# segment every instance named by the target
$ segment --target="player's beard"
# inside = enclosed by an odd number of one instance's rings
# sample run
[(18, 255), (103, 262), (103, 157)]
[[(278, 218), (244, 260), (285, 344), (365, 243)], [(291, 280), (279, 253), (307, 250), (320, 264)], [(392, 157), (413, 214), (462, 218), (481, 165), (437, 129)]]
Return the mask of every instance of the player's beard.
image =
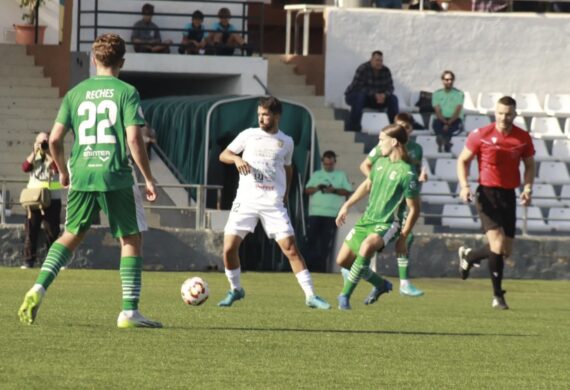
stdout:
[(266, 124), (262, 123), (259, 123), (260, 127), (263, 131), (270, 132), (272, 131), (274, 127), (275, 121), (276, 120), (272, 119)]

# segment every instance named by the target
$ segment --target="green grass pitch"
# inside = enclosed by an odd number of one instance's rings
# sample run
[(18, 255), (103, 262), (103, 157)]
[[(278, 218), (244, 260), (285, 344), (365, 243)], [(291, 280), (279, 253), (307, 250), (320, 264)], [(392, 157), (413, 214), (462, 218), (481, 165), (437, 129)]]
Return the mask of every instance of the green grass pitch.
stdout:
[(419, 279), (414, 282), (427, 293), (422, 298), (405, 298), (395, 292), (382, 296), (376, 304), (368, 307), (361, 303), (370, 286), (361, 282), (352, 299), (353, 311), (343, 312), (336, 309), (336, 298), (341, 286), (340, 275), (314, 275), (317, 292), (335, 305), (332, 311), (318, 311), (305, 307), (302, 291), (291, 273), (244, 273), (242, 279), (247, 297), (230, 308), (218, 308), (216, 304), (228, 289), (223, 273), (197, 273), (209, 283), (210, 299), (201, 307), (185, 306), (180, 298), (179, 285), (192, 274), (147, 272), (143, 274), (141, 313), (164, 323), (165, 328), (120, 330), (115, 325), (120, 306), (119, 271), (69, 270), (62, 271), (43, 302), (35, 325), (26, 327), (18, 322), (17, 311), (24, 294), (36, 278), (37, 270), (0, 268), (0, 389), (162, 388), (199, 389), (474, 389), (570, 389), (570, 281), (505, 281), (510, 311), (491, 310), (490, 280)]

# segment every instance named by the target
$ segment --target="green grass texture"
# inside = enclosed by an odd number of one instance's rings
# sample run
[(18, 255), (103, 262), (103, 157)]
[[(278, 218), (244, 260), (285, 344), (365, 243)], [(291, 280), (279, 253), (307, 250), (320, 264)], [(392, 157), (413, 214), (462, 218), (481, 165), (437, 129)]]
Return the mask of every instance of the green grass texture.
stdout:
[[(33, 283), (39, 270), (0, 268), (0, 389), (415, 389), (570, 389), (570, 281), (505, 280), (506, 299), (512, 310), (498, 311), (491, 308), (492, 293), (489, 279), (418, 279), (413, 282), (427, 293), (422, 298), (401, 297), (396, 289), (369, 307), (361, 303), (371, 287), (362, 281), (351, 299), (353, 311), (341, 311), (336, 308), (336, 298), (343, 285), (339, 274), (313, 274), (316, 291), (335, 307), (326, 311), (306, 308), (303, 294), (293, 274), (246, 272), (241, 275), (247, 297), (230, 308), (218, 308), (216, 304), (227, 293), (228, 285), (223, 273), (186, 273), (144, 272), (140, 310), (144, 315), (163, 322), (164, 329), (117, 329), (116, 322), (121, 302), (119, 271), (63, 270), (44, 299), (35, 324), (31, 326), (18, 323), (17, 312), (25, 293)], [(180, 298), (180, 285), (190, 276), (201, 276), (209, 283), (210, 299), (199, 307), (186, 306)]]

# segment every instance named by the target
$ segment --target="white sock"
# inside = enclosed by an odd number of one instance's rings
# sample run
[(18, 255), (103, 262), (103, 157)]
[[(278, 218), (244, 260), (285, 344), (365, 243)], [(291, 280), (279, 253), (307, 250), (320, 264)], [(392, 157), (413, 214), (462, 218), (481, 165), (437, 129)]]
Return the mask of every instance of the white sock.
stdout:
[(131, 318), (136, 314), (138, 314), (138, 310), (123, 310), (123, 312), (127, 318)]
[(400, 287), (408, 287), (410, 283), (408, 279), (401, 279), (400, 282)]
[(304, 269), (306, 270), (301, 271), (296, 274), (295, 275), (297, 279), (307, 298), (315, 295), (312, 279), (312, 278), (308, 269)]
[(231, 291), (232, 290), (233, 290), (241, 288), (240, 278), (241, 274), (241, 269), (239, 266), (238, 268), (233, 270), (225, 269), (225, 274), (230, 284)]
[(46, 291), (44, 287), (40, 284), (34, 284), (31, 289), (32, 291), (40, 293), (43, 297), (45, 295)]

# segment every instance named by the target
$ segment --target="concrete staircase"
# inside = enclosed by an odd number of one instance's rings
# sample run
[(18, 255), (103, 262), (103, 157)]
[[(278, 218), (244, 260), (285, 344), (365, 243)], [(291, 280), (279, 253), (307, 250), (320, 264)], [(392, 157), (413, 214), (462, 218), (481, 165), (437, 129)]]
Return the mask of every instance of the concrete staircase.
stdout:
[(354, 142), (354, 133), (344, 132), (344, 121), (335, 120), (333, 109), (325, 106), (324, 96), (315, 96), (314, 86), (305, 85), (305, 77), (294, 73), (293, 67), (282, 62), (280, 55), (267, 55), (269, 67), (268, 74), (268, 88), (272, 94), (281, 99), (292, 101), (305, 105), (314, 115), (318, 141), (321, 153), (327, 150), (334, 150), (338, 156), (337, 168), (346, 172), (350, 181), (356, 186), (364, 179), (358, 168), (361, 162), (366, 156), (363, 151), (363, 145)]

